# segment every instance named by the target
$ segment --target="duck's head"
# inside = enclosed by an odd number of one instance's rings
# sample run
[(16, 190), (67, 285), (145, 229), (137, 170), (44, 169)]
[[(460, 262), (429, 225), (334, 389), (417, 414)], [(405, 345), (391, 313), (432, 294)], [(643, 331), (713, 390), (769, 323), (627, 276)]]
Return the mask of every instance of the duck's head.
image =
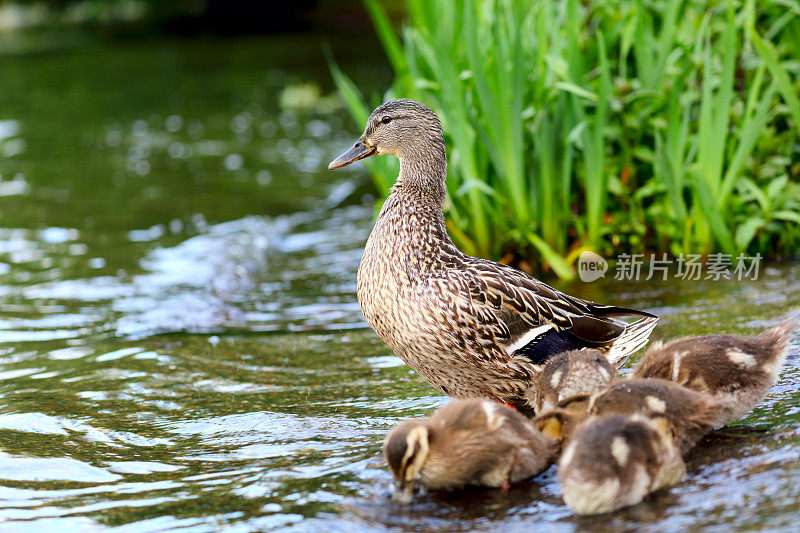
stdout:
[(430, 449), (428, 429), (423, 420), (409, 420), (394, 428), (387, 436), (383, 445), (383, 453), (393, 473), (395, 480), (395, 489), (393, 495), (393, 499), (402, 503), (409, 503), (413, 493), (414, 483), (428, 459)]
[(387, 101), (374, 110), (369, 117), (363, 134), (352, 147), (329, 164), (329, 170), (339, 168), (373, 155), (393, 155), (401, 160), (429, 158), (444, 161), (445, 147), (441, 125), (435, 113), (424, 105), (409, 99), (397, 99)]

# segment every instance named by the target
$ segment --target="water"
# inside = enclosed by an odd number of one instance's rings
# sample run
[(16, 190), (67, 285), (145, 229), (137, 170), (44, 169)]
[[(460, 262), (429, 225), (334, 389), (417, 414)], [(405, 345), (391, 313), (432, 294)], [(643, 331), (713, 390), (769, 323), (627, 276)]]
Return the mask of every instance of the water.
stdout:
[[(359, 133), (333, 99), (317, 41), (302, 37), (211, 42), (129, 43), (0, 57), (4, 80), (0, 101), (0, 516), (2, 530), (245, 531), (281, 528), (291, 531), (474, 530), (651, 530), (791, 528), (800, 512), (800, 345), (795, 338), (783, 376), (764, 402), (740, 423), (708, 436), (688, 455), (689, 480), (611, 517), (576, 518), (562, 502), (554, 469), (506, 494), (480, 490), (420, 497), (409, 507), (389, 501), (391, 479), (378, 454), (386, 430), (405, 418), (426, 415), (447, 401), (400, 362), (365, 325), (354, 296), (355, 271), (373, 216), (365, 175), (358, 169), (329, 174), (324, 166)], [(800, 305), (800, 266), (770, 265), (755, 282), (613, 282), (561, 286), (577, 296), (647, 309), (664, 316), (655, 336), (663, 338), (720, 331), (754, 333)], [(359, 42), (337, 48), (362, 85), (382, 86), (388, 74)]]

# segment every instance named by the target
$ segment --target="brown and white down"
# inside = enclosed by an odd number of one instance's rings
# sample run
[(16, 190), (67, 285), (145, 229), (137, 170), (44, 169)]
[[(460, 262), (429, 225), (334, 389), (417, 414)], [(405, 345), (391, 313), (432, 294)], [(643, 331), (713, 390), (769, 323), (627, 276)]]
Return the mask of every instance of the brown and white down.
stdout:
[(541, 434), (526, 417), (512, 409), (487, 399), (452, 400), (429, 418), (408, 420), (393, 428), (384, 441), (383, 452), (396, 480), (395, 499), (402, 502), (410, 501), (415, 483), (434, 490), (449, 490), (471, 485), (497, 487), (506, 490), (510, 484), (531, 478), (546, 469), (554, 460), (558, 447), (557, 443)]
[(614, 383), (596, 395), (589, 401), (588, 415), (640, 415), (652, 418), (665, 418), (669, 423), (674, 434), (675, 444), (682, 453), (686, 453), (700, 438), (714, 428), (722, 425), (724, 414), (731, 400), (713, 397), (708, 394), (695, 391), (670, 381), (655, 378), (649, 379), (632, 378)]
[(585, 515), (606, 513), (641, 502), (650, 493), (664, 487), (675, 485), (685, 478), (686, 467), (671, 438), (668, 421), (664, 418), (651, 419), (643, 416), (615, 416), (590, 417), (578, 430), (565, 449), (560, 459), (558, 473), (564, 500), (574, 512)]
[(616, 368), (610, 364), (602, 351), (594, 349), (583, 349), (563, 352), (554, 356), (548, 360), (534, 384), (526, 393), (526, 399), (538, 414), (562, 405), (572, 410), (587, 406), (585, 402), (581, 403), (580, 397), (585, 398), (609, 385), (618, 377)]
[(791, 334), (797, 325), (798, 317), (795, 316), (758, 335), (750, 337), (724, 334), (682, 338), (664, 343), (656, 342), (648, 349), (634, 369), (632, 378), (659, 378), (669, 380), (694, 390), (730, 400), (724, 410), (720, 426), (740, 418), (754, 408), (764, 397), (776, 380), (785, 358)]

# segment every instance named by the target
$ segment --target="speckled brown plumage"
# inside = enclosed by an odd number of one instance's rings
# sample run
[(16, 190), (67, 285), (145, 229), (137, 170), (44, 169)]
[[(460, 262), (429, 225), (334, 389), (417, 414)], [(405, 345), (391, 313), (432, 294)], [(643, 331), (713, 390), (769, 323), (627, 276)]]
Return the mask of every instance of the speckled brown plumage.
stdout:
[[(445, 144), (439, 120), (431, 110), (416, 102), (402, 98), (384, 103), (370, 115), (363, 135), (352, 148), (329, 165), (332, 170), (373, 154), (389, 154), (400, 158), (400, 174), (382, 208), (366, 245), (358, 272), (357, 295), (366, 320), (391, 349), (424, 379), (446, 394), (456, 397), (489, 397), (524, 407), (523, 395), (548, 357), (561, 351), (588, 346), (605, 350), (611, 362), (619, 364), (646, 342), (657, 318), (644, 312), (593, 303), (565, 295), (512, 267), (465, 255), (449, 240), (443, 215), (446, 171)], [(611, 317), (635, 315), (647, 317), (630, 325)]]

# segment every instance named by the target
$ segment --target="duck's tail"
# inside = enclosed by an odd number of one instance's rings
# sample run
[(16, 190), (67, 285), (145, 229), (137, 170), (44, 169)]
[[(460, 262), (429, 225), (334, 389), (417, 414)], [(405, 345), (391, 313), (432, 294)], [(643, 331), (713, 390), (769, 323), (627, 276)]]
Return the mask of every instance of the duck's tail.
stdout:
[(792, 334), (797, 327), (800, 320), (800, 314), (795, 314), (782, 321), (772, 328), (758, 335), (758, 341), (769, 347), (769, 358), (772, 365), (777, 370), (782, 364), (786, 354)]
[(607, 345), (607, 350), (606, 357), (612, 365), (619, 369), (624, 365), (632, 354), (644, 346), (648, 341), (649, 337), (657, 323), (659, 317), (650, 316), (628, 324), (625, 329), (611, 344)]

